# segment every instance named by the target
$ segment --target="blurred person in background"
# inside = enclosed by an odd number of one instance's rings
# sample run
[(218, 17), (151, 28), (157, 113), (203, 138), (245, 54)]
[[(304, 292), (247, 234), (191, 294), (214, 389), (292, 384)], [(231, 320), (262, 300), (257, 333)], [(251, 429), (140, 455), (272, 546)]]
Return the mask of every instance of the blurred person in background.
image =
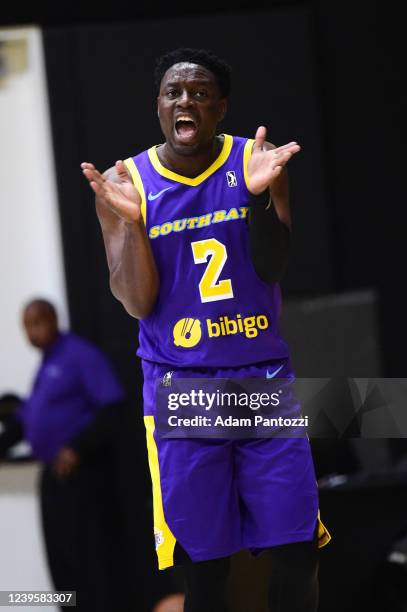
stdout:
[(99, 349), (86, 340), (71, 333), (64, 333), (59, 330), (56, 309), (45, 299), (34, 299), (23, 310), (23, 324), (29, 342), (42, 352), (42, 361), (34, 379), (30, 395), (18, 407), (13, 416), (7, 419), (6, 426), (0, 435), (0, 458), (13, 445), (25, 438), (31, 445), (33, 457), (43, 463), (39, 484), (43, 533), (50, 572), (55, 589), (59, 591), (73, 590), (77, 592), (77, 608), (83, 610), (113, 610), (108, 591), (109, 561), (109, 547), (113, 537), (113, 523), (110, 512), (114, 505), (109, 485), (109, 467), (112, 463), (109, 454), (109, 441), (112, 437), (117, 416), (121, 413), (124, 400), (124, 392), (109, 361)]

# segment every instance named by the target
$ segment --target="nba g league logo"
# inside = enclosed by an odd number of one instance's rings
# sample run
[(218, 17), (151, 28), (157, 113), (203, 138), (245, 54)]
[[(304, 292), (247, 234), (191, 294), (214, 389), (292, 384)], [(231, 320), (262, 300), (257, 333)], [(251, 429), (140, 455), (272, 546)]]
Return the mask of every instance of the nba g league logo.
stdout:
[(229, 187), (236, 187), (237, 185), (237, 180), (236, 176), (235, 171), (231, 170), (233, 171), (227, 171), (226, 174), (227, 182)]

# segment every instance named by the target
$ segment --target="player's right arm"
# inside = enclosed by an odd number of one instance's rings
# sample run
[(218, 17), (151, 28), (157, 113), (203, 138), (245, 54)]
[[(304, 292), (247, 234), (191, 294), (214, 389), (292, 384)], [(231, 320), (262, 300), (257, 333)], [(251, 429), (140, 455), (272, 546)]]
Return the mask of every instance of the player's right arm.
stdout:
[(114, 167), (101, 174), (92, 163), (85, 162), (81, 164), (83, 173), (96, 195), (96, 210), (102, 231), (110, 274), (110, 286), (113, 294), (123, 305), (129, 314), (139, 319), (148, 317), (154, 306), (159, 290), (159, 277), (141, 213), (141, 199), (122, 161), (117, 161)]

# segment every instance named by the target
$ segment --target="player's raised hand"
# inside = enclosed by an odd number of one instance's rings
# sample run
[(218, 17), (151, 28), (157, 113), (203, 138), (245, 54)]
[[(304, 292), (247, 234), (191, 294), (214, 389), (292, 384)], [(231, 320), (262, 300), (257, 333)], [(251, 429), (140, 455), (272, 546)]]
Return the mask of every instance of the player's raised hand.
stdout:
[(300, 146), (295, 142), (291, 142), (279, 147), (271, 149), (269, 144), (266, 141), (267, 130), (264, 126), (260, 126), (256, 132), (255, 141), (250, 159), (248, 165), (248, 188), (250, 192), (256, 195), (261, 193), (271, 186), (291, 157), (300, 150)]
[(103, 175), (98, 171), (92, 163), (85, 162), (81, 164), (82, 172), (89, 182), (91, 187), (98, 197), (99, 201), (106, 206), (120, 218), (128, 223), (136, 222), (140, 220), (141, 216), (141, 212), (140, 208), (141, 200), (139, 193), (135, 188), (127, 172), (123, 161), (120, 160), (115, 163), (115, 168)]

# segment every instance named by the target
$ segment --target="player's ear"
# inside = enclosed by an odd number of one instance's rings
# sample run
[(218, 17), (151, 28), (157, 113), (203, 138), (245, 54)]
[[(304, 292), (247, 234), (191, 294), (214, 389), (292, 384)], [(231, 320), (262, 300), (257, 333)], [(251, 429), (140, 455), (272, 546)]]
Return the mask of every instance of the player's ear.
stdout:
[(223, 98), (220, 100), (219, 113), (219, 122), (221, 122), (224, 118), (226, 114), (227, 108), (227, 98)]

